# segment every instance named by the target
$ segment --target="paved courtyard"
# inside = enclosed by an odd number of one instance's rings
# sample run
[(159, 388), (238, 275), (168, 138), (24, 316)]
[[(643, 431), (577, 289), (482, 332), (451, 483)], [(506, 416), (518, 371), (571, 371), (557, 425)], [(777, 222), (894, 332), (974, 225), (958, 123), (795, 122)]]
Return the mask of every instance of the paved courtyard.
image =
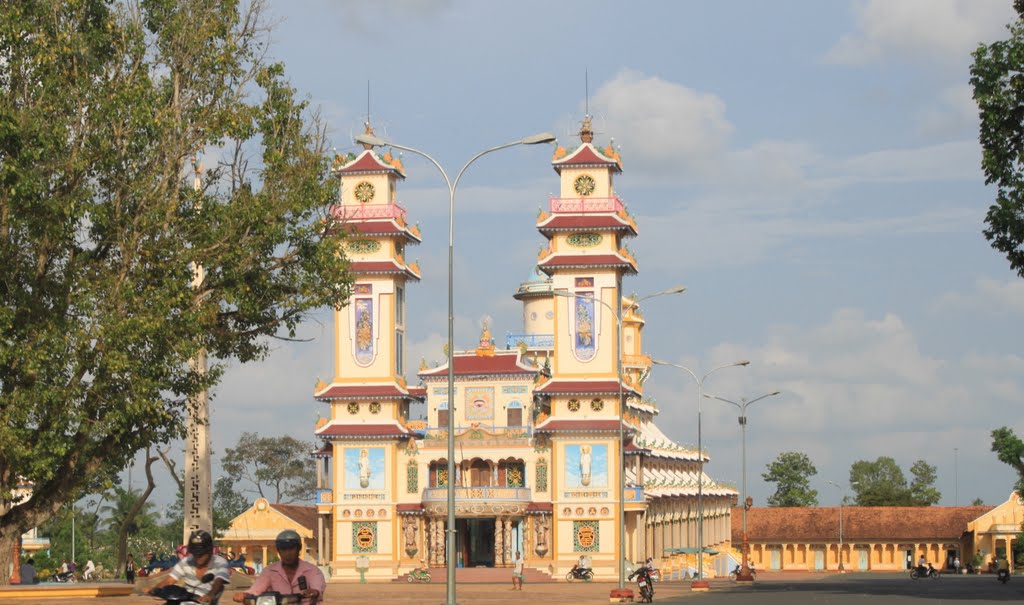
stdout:
[[(713, 580), (711, 592), (691, 593), (688, 583), (668, 582), (657, 585), (655, 603), (685, 603), (695, 605), (743, 604), (758, 605), (782, 605), (799, 604), (836, 605), (873, 603), (907, 605), (917, 605), (1001, 603), (1024, 600), (1024, 577), (1015, 577), (1008, 585), (1001, 585), (992, 575), (972, 576), (947, 576), (938, 580), (914, 581), (902, 574), (858, 574), (834, 575), (785, 573), (763, 575), (754, 586), (735, 585), (723, 580)], [(552, 583), (527, 585), (522, 592), (512, 591), (510, 584), (465, 584), (458, 587), (457, 600), (460, 605), (528, 605), (572, 603), (603, 605), (613, 584), (603, 583), (581, 584)], [(445, 584), (333, 584), (328, 586), (326, 605), (377, 602), (398, 605), (442, 605), (445, 595)], [(159, 605), (159, 601), (143, 594), (107, 600), (114, 605)], [(67, 599), (42, 601), (54, 605), (98, 605), (96, 599)], [(222, 599), (223, 604), (231, 603), (230, 599)]]

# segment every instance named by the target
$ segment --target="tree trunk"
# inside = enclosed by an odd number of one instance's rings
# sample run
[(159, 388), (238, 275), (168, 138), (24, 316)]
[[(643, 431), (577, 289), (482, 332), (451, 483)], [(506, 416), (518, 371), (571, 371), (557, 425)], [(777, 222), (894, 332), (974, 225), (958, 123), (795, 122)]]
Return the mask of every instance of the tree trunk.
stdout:
[(22, 532), (18, 531), (18, 528), (6, 525), (0, 526), (0, 585), (8, 585), (10, 581), (14, 565), (19, 563), (13, 560), (14, 550)]
[(144, 492), (135, 502), (126, 514), (118, 533), (116, 547), (116, 554), (115, 577), (120, 578), (124, 572), (127, 550), (128, 529), (138, 514), (143, 508), (148, 498), (155, 489), (155, 483), (152, 471), (152, 465), (161, 458), (151, 455), (151, 450), (147, 446), (146, 453), (145, 473), (147, 480), (147, 486)]

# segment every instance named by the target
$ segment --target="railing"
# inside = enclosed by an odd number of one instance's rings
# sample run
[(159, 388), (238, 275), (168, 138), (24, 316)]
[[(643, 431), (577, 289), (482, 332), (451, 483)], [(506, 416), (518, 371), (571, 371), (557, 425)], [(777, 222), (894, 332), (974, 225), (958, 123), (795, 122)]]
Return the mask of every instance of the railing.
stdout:
[(317, 488), (317, 504), (329, 504), (333, 503), (333, 489)]
[(355, 205), (335, 205), (331, 207), (330, 214), (336, 220), (388, 219), (399, 219), (404, 222), (407, 215), (406, 209), (397, 204), (376, 204), (353, 206)]
[(520, 343), (524, 343), (528, 349), (552, 349), (554, 346), (554, 334), (506, 334), (506, 349), (511, 349), (518, 348)]
[[(460, 436), (467, 431), (478, 429), (495, 435), (495, 436), (511, 438), (528, 438), (532, 436), (532, 427), (524, 425), (520, 426), (506, 426), (478, 424), (472, 426), (459, 426), (455, 427), (456, 436)], [(447, 437), (448, 427), (428, 427), (423, 430), (427, 439), (444, 439)]]
[[(478, 500), (525, 501), (532, 501), (532, 489), (523, 487), (517, 487), (481, 486), (477, 487), (454, 487), (456, 501)], [(445, 501), (448, 496), (448, 487), (434, 487), (423, 489), (422, 501)]]
[(552, 197), (550, 200), (550, 211), (553, 213), (604, 213), (625, 211), (625, 207), (619, 197), (595, 197), (561, 198)]

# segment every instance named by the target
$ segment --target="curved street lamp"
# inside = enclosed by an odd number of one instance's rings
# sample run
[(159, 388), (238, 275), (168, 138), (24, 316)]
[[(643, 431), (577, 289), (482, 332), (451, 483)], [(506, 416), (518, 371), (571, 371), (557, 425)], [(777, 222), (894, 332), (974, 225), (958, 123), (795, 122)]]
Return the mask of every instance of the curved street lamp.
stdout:
[[(610, 311), (616, 322), (617, 381), (618, 387), (618, 421), (619, 493), (618, 502), (619, 528), (619, 537), (617, 553), (618, 563), (618, 589), (625, 589), (625, 528), (624, 503), (625, 475), (623, 417), (624, 413), (624, 407), (622, 383), (623, 379), (622, 334), (622, 308), (620, 292), (620, 303), (617, 310), (613, 309), (608, 303), (591, 295), (580, 295), (573, 293), (551, 290), (553, 295), (568, 298), (577, 298), (594, 301), (602, 305)], [(639, 304), (639, 302), (659, 296), (682, 293), (686, 290), (686, 286), (676, 286), (671, 288), (647, 295), (633, 298), (628, 308), (631, 309)]]
[(742, 490), (741, 503), (743, 507), (742, 542), (742, 564), (740, 572), (737, 576), (737, 581), (753, 581), (753, 576), (750, 571), (749, 564), (749, 550), (747, 532), (747, 512), (751, 504), (747, 497), (746, 480), (746, 430), (747, 420), (746, 411), (747, 407), (765, 398), (779, 395), (781, 391), (774, 391), (748, 401), (746, 398), (741, 398), (740, 403), (713, 395), (704, 394), (704, 397), (717, 400), (734, 405), (740, 410), (739, 422), (742, 433)]
[(454, 482), (455, 472), (454, 463), (455, 455), (453, 423), (456, 419), (454, 399), (454, 309), (453, 296), (454, 206), (456, 189), (463, 175), (472, 163), (481, 157), (492, 152), (519, 145), (534, 145), (554, 142), (556, 138), (553, 133), (545, 132), (532, 135), (519, 140), (480, 151), (464, 164), (453, 182), (438, 161), (423, 151), (384, 140), (371, 134), (359, 134), (354, 137), (355, 142), (374, 147), (387, 146), (406, 151), (423, 157), (432, 163), (439, 171), (444, 179), (449, 191), (448, 286), (448, 343), (447, 352), (448, 374), (447, 378), (449, 419), (447, 435), (448, 456), (447, 527), (446, 551), (447, 563), (447, 595), (446, 605), (456, 605), (455, 596), (455, 572), (456, 568), (454, 555), (456, 550), (455, 537), (455, 489)]
[(697, 421), (698, 441), (697, 445), (699, 462), (698, 475), (698, 579), (691, 583), (691, 588), (702, 589), (708, 588), (708, 583), (704, 580), (703, 569), (704, 538), (703, 529), (704, 520), (703, 509), (703, 475), (704, 455), (702, 447), (702, 410), (703, 386), (706, 379), (712, 374), (722, 369), (741, 366), (747, 366), (751, 363), (747, 359), (715, 367), (698, 379), (694, 371), (684, 366), (661, 360), (653, 359), (652, 361), (655, 365), (670, 366), (684, 371), (692, 377), (697, 385), (698, 407), (698, 417)]

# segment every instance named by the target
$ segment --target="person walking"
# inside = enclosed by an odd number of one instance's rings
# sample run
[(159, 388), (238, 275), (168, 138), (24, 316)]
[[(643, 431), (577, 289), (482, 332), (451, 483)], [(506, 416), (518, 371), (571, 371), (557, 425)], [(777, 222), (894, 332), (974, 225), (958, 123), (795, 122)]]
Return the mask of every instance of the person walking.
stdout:
[(136, 566), (133, 558), (133, 554), (128, 553), (125, 567), (126, 579), (129, 584), (135, 584)]
[(520, 551), (516, 551), (513, 561), (513, 567), (512, 580), (513, 590), (522, 590), (524, 570), (524, 562), (522, 557)]
[(954, 572), (959, 575), (959, 571), (961, 563), (958, 556), (954, 556), (953, 564)]

